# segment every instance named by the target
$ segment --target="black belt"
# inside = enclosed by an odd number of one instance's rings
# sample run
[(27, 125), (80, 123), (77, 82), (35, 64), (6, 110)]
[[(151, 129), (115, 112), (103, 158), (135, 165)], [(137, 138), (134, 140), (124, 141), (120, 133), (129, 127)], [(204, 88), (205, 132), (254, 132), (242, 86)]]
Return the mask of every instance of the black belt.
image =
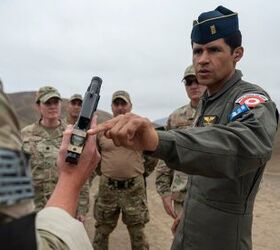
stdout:
[(135, 181), (134, 179), (136, 178), (132, 178), (125, 180), (116, 180), (109, 178), (108, 179), (108, 185), (113, 188), (120, 189), (127, 189), (133, 186), (134, 186)]

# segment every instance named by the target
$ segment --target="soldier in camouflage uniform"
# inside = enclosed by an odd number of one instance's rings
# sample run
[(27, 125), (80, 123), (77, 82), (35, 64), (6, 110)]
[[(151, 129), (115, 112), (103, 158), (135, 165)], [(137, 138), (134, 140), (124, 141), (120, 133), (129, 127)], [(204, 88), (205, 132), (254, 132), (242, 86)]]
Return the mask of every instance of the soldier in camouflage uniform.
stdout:
[[(61, 97), (58, 91), (54, 88), (50, 86), (44, 86), (39, 89), (36, 98), (36, 105), (42, 117), (36, 122), (22, 129), (23, 150), (32, 156), (30, 161), (35, 195), (34, 202), (35, 200), (36, 211), (42, 210), (53, 191), (58, 179), (58, 173), (56, 163), (59, 148), (66, 125), (63, 121), (60, 120), (61, 102)], [(88, 202), (82, 202), (85, 206), (79, 205), (77, 216), (81, 214), (85, 215), (88, 209)]]
[(83, 99), (81, 95), (79, 94), (73, 94), (70, 98), (68, 102), (67, 109), (67, 114), (66, 123), (74, 125), (76, 122), (79, 116), (81, 110)]
[[(80, 190), (86, 179), (97, 164), (99, 157), (92, 139), (86, 146), (80, 159), (80, 163), (71, 171), (69, 171), (70, 166), (64, 160), (66, 150), (70, 137), (69, 130), (63, 139), (62, 150), (59, 155), (58, 159), (60, 170), (59, 184), (53, 193), (45, 208), (40, 211), (37, 215), (34, 212), (33, 194), (31, 174), (28, 165), (27, 157), (22, 151), (19, 124), (16, 116), (5, 94), (0, 89), (0, 194), (0, 246), (1, 250), (46, 250), (50, 249), (57, 250), (77, 250), (81, 249), (92, 250), (92, 248), (83, 225), (78, 221), (74, 219), (78, 199)], [(35, 223), (35, 214), (36, 216), (36, 226)]]
[[(156, 168), (156, 188), (158, 193), (161, 197), (163, 202), (164, 207), (167, 213), (168, 214), (175, 219), (181, 213), (187, 189), (187, 174), (179, 171), (168, 168), (164, 162), (165, 161), (160, 160)], [(187, 128), (192, 126), (194, 119), (196, 111), (197, 106), (199, 102), (201, 96), (205, 90), (205, 86), (199, 85), (196, 78), (194, 68), (191, 64), (186, 69), (182, 80), (185, 86), (186, 93), (190, 100), (190, 103), (179, 108), (174, 111), (169, 117), (167, 121), (166, 130), (177, 129), (182, 129)]]
[[(100, 168), (101, 174), (99, 185), (99, 191), (95, 199), (94, 212), (94, 217), (96, 221), (95, 227), (96, 229), (93, 244), (94, 250), (104, 250), (108, 249), (108, 243), (109, 235), (117, 225), (118, 219), (121, 212), (122, 214), (122, 220), (127, 226), (129, 232), (131, 243), (131, 249), (136, 250), (149, 249), (149, 245), (145, 236), (144, 231), (145, 224), (149, 221), (149, 216), (144, 178), (145, 165), (142, 151), (129, 150), (122, 147), (115, 146), (112, 140), (106, 138), (102, 132), (97, 137), (97, 145), (101, 154), (101, 161)], [(124, 114), (131, 111), (132, 105), (129, 94), (124, 91), (118, 91), (113, 94), (112, 101), (112, 112), (115, 117), (119, 115)], [(145, 161), (150, 169), (145, 172), (151, 172), (151, 166), (154, 168), (158, 160), (154, 160)]]

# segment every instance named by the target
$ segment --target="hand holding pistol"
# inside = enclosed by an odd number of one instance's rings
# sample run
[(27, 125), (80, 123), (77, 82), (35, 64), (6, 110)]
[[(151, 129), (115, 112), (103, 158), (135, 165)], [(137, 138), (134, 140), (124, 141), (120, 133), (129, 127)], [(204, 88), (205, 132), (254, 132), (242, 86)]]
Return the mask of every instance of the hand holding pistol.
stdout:
[(93, 115), (97, 108), (100, 96), (99, 94), (102, 82), (102, 79), (96, 76), (92, 78), (92, 80), (85, 94), (82, 106), (79, 117), (77, 121), (74, 126), (72, 134), (70, 140), (70, 144), (69, 144), (65, 161), (73, 164), (77, 165), (80, 155), (81, 154), (86, 141), (87, 131), (90, 127), (91, 122)]

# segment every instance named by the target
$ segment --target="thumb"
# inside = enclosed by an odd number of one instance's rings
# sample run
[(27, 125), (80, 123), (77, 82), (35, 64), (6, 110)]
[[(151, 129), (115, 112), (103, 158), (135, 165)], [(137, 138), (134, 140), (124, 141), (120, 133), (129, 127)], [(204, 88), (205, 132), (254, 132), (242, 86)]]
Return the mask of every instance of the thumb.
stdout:
[(62, 153), (66, 152), (67, 149), (70, 142), (70, 139), (73, 131), (73, 127), (72, 125), (68, 125), (66, 129), (63, 133), (63, 135), (62, 142), (60, 147), (60, 151), (64, 152)]

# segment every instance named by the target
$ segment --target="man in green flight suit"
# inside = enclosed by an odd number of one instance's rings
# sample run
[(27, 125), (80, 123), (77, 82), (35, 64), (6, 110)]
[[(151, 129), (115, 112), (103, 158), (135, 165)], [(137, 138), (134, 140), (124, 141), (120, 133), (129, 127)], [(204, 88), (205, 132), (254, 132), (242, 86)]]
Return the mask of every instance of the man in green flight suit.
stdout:
[(193, 62), (198, 82), (207, 87), (207, 92), (202, 97), (195, 120), (195, 127), (184, 130), (156, 131), (149, 120), (131, 113), (118, 117), (99, 125), (88, 133), (92, 134), (102, 131), (118, 145), (140, 150), (146, 150), (146, 154), (163, 159), (169, 167), (189, 174), (187, 197), (184, 204), (184, 210), (171, 249), (182, 250), (194, 249), (199, 250), (247, 250), (252, 249), (252, 226), (254, 202), (266, 164), (271, 156), (273, 143), (278, 125), (279, 114), (274, 103), (266, 92), (259, 86), (242, 80), (242, 72), (236, 69), (236, 65), (242, 57), (244, 49), (241, 44), (241, 34), (238, 23), (238, 14), (220, 5), (213, 11), (202, 13), (194, 23), (191, 36), (191, 41), (193, 52)]

